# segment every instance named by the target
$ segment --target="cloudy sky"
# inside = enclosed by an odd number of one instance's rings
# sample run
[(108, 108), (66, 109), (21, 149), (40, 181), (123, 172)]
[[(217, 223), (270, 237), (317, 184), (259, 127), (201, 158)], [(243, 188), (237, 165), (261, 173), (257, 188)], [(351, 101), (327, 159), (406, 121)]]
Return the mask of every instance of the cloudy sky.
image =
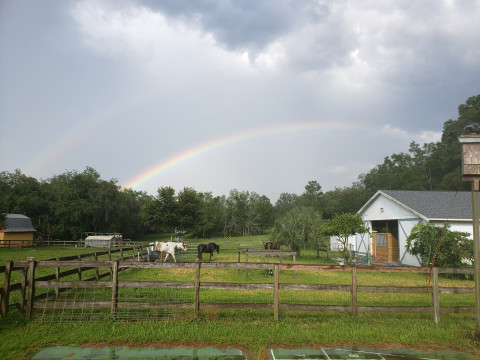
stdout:
[(273, 204), (282, 192), (301, 194), (308, 181), (317, 180), (324, 191), (351, 185), (360, 174), (383, 162), (384, 157), (408, 150), (410, 141), (423, 142), (439, 141), (444, 121), (457, 118), (457, 109), (467, 98), (480, 92), (480, 0), (310, 0), (117, 0), (53, 1), (0, 0), (0, 171), (20, 170), (27, 175), (44, 180), (71, 170), (82, 172), (87, 166), (95, 168), (105, 180), (116, 179), (119, 185), (154, 194), (159, 187), (170, 186), (178, 190), (188, 187), (221, 195), (235, 189), (267, 195)]

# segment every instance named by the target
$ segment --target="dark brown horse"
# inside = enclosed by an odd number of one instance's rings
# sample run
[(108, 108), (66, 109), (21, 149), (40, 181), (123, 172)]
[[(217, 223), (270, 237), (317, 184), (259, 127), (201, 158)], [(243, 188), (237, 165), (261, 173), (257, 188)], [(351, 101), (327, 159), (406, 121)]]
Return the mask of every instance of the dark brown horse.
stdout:
[(269, 242), (264, 243), (264, 249), (267, 250), (278, 250), (278, 248), (276, 244), (272, 242), (269, 241)]
[(210, 262), (213, 258), (213, 252), (216, 251), (217, 251), (217, 255), (219, 252), (219, 245), (216, 244), (212, 242), (208, 244), (202, 244), (198, 245), (197, 250), (198, 248), (198, 255), (196, 260), (198, 261), (199, 260), (203, 261), (202, 254), (203, 253), (209, 253), (210, 255), (209, 260)]

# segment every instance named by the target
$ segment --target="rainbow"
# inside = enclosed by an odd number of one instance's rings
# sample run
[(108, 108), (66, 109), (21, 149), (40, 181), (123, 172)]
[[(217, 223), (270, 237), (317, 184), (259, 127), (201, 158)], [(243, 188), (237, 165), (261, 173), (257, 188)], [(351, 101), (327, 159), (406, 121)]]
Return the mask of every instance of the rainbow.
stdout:
[(56, 142), (52, 142), (42, 151), (38, 151), (29, 163), (25, 167), (24, 173), (33, 174), (40, 173), (41, 169), (50, 168), (59, 157), (68, 152), (71, 148), (75, 146), (83, 140), (86, 139), (89, 134), (93, 132), (96, 126), (94, 122), (92, 122), (86, 125), (78, 126), (71, 129), (65, 134), (61, 136), (57, 135), (60, 140)]
[(106, 108), (88, 120), (75, 123), (67, 128), (62, 134), (57, 132), (54, 134), (58, 141), (50, 141), (44, 149), (35, 152), (35, 156), (26, 164), (24, 172), (28, 174), (30, 173), (34, 174), (39, 173), (43, 169), (51, 168), (57, 159), (65, 154), (71, 149), (76, 147), (84, 141), (88, 140), (93, 134), (98, 134), (100, 128), (106, 126), (110, 123), (115, 121), (122, 114), (136, 108), (141, 94), (134, 98), (130, 98), (128, 102), (123, 102), (121, 107), (115, 104), (115, 108)]
[(254, 138), (273, 134), (293, 132), (308, 130), (342, 130), (365, 129), (365, 125), (359, 126), (358, 124), (337, 122), (300, 122), (298, 123), (278, 124), (273, 126), (256, 128), (214, 139), (190, 148), (176, 154), (169, 158), (163, 160), (129, 180), (123, 188), (126, 189), (130, 188), (134, 189), (147, 182), (166, 170), (171, 168), (178, 164), (205, 153), (219, 148), (224, 146)]

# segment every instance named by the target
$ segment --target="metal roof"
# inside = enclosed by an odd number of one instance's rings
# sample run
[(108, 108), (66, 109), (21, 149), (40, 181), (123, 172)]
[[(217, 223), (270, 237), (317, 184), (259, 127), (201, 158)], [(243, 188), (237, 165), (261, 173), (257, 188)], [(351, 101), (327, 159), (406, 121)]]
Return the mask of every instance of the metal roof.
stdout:
[(115, 240), (116, 238), (116, 236), (114, 235), (93, 235), (86, 237), (85, 241), (86, 240), (97, 240), (101, 241), (110, 240)]
[(33, 226), (32, 222), (30, 218), (21, 214), (6, 214), (4, 230), (6, 232), (34, 232), (37, 230)]
[(441, 220), (445, 221), (452, 220), (472, 220), (472, 197), (471, 192), (439, 191), (419, 191), (397, 190), (379, 190), (362, 208), (359, 212), (366, 208), (374, 199), (380, 195), (384, 196), (395, 202), (426, 220)]

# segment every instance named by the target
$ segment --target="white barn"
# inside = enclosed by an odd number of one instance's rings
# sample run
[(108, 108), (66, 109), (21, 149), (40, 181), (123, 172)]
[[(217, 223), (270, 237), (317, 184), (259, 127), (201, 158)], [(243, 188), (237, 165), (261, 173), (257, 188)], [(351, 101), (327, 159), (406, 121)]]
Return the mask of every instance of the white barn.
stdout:
[[(415, 191), (393, 190), (380, 190), (357, 212), (362, 216), (372, 235), (366, 234), (357, 234), (349, 238), (352, 250), (364, 253), (368, 252), (373, 256), (394, 264), (420, 266), (420, 259), (406, 252), (406, 240), (410, 234), (413, 226), (419, 223), (429, 223), (441, 225), (448, 222), (451, 226), (451, 230), (469, 233), (473, 238), (472, 207), (472, 197), (471, 192), (439, 191)], [(331, 242), (332, 247), (339, 241), (332, 237)]]

